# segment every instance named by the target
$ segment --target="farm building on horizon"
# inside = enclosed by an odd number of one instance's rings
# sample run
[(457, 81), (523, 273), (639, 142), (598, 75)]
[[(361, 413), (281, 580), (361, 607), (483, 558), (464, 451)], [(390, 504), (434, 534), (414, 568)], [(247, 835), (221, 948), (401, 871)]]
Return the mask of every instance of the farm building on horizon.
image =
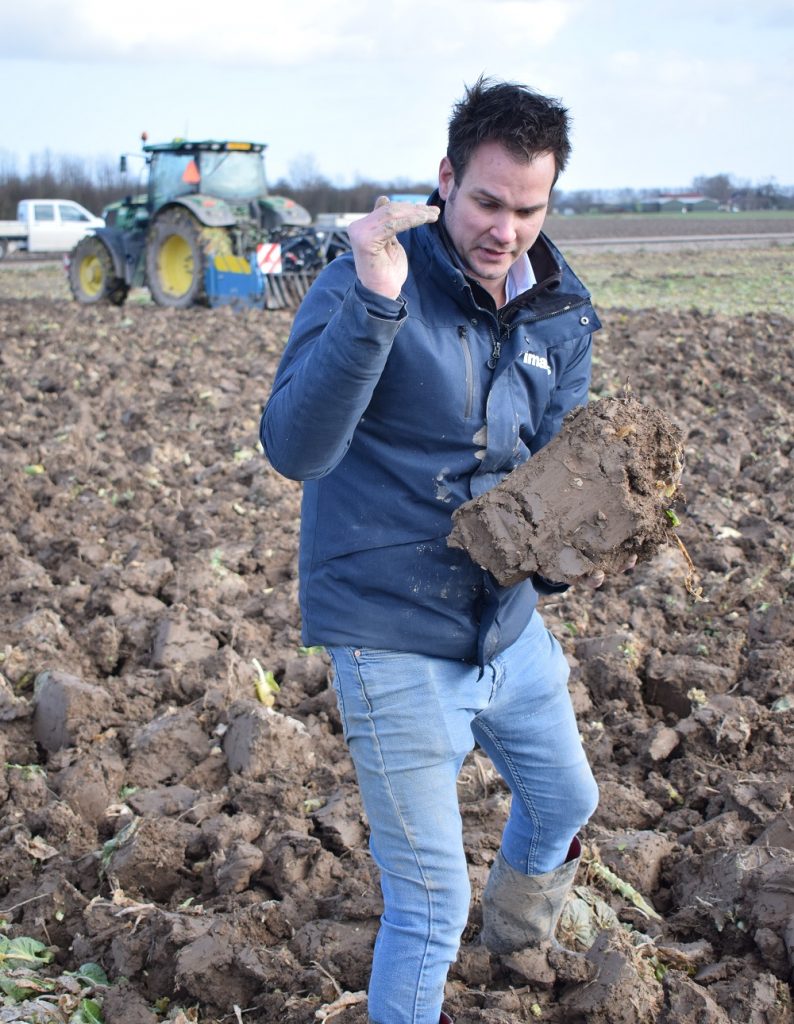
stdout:
[(678, 213), (715, 211), (720, 208), (719, 200), (698, 193), (688, 192), (685, 193), (664, 193), (643, 199), (638, 204), (638, 212), (649, 213), (653, 212), (666, 213)]

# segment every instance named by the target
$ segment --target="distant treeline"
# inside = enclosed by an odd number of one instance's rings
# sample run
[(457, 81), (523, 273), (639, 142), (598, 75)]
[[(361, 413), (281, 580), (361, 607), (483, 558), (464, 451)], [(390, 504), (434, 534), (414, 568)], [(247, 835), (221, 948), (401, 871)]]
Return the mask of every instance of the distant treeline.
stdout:
[[(14, 219), (19, 200), (31, 198), (67, 198), (79, 203), (95, 214), (100, 214), (105, 206), (128, 195), (145, 191), (143, 164), (131, 161), (132, 173), (128, 175), (121, 172), (116, 164), (88, 161), (46, 154), (31, 158), (26, 173), (19, 172), (13, 162), (0, 157), (0, 219)], [(383, 183), (361, 180), (351, 186), (337, 186), (317, 173), (307, 174), (303, 164), (297, 167), (293, 181), (283, 178), (269, 184), (271, 193), (289, 197), (302, 205), (315, 217), (322, 212), (345, 213), (365, 211), (372, 208), (377, 197), (383, 194), (408, 193), (429, 195), (435, 186), (427, 182), (413, 183), (405, 180)]]
[(46, 153), (41, 156), (31, 157), (26, 173), (19, 172), (13, 162), (0, 160), (0, 219), (13, 219), (16, 215), (17, 204), (21, 199), (36, 198), (63, 198), (76, 201), (94, 213), (100, 213), (104, 206), (124, 196), (130, 188), (116, 166), (104, 162), (92, 162), (71, 157), (57, 156)]
[[(106, 205), (145, 188), (136, 172), (130, 176), (121, 173), (117, 164), (56, 155), (48, 152), (30, 159), (25, 173), (17, 170), (14, 161), (0, 153), (0, 219), (14, 219), (18, 201), (28, 198), (69, 198), (99, 215)], [(271, 193), (290, 197), (305, 207), (313, 217), (323, 213), (351, 213), (371, 210), (378, 196), (398, 193), (429, 195), (435, 186), (434, 182), (413, 182), (403, 179), (387, 182), (360, 180), (350, 186), (336, 185), (318, 171), (313, 157), (296, 161), (289, 176), (270, 183)], [(774, 181), (755, 185), (739, 181), (729, 174), (696, 177), (687, 189), (718, 202), (722, 208), (739, 210), (794, 209), (794, 187), (780, 187)], [(617, 190), (556, 190), (552, 197), (552, 209), (573, 213), (607, 211), (612, 212), (635, 212), (661, 190), (624, 188)]]
[[(699, 208), (697, 197), (712, 201), (710, 208), (735, 211), (794, 210), (794, 186), (783, 187), (772, 181), (756, 184), (739, 180), (730, 174), (723, 174), (695, 177), (690, 185), (682, 188), (593, 190), (581, 190), (555, 193), (556, 209), (574, 213), (603, 212), (615, 213), (626, 212), (652, 212), (666, 205), (659, 200), (678, 198), (683, 206), (693, 209)], [(709, 209), (709, 204), (702, 204), (701, 210)]]
[(288, 196), (306, 208), (313, 218), (322, 213), (336, 213), (340, 214), (366, 212), (372, 209), (378, 197), (384, 195), (407, 194), (429, 196), (435, 188), (435, 183), (422, 182), (416, 183), (403, 180), (383, 183), (368, 181), (360, 181), (351, 186), (337, 186), (324, 179), (312, 182), (294, 183), (288, 179), (282, 178), (269, 184), (269, 189), (274, 194)]

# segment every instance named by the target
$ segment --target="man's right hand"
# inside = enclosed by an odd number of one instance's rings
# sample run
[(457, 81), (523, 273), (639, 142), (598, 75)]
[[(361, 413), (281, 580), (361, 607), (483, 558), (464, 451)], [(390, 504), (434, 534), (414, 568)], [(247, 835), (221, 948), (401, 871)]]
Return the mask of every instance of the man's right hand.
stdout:
[(405, 202), (391, 202), (386, 196), (380, 196), (376, 202), (373, 212), (349, 225), (349, 234), (358, 278), (364, 286), (377, 293), (392, 299), (398, 298), (408, 273), (407, 255), (396, 237), (398, 233), (438, 219), (440, 212), (439, 207)]

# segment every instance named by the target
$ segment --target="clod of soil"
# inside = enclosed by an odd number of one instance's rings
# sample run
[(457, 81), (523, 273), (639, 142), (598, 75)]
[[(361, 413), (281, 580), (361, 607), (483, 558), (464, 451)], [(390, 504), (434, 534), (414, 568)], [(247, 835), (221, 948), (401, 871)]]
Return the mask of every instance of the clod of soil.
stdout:
[(510, 586), (536, 573), (554, 581), (568, 583), (596, 571), (612, 573), (622, 570), (631, 556), (647, 562), (670, 538), (670, 522), (665, 513), (677, 489), (683, 466), (683, 450), (680, 433), (660, 410), (647, 407), (631, 397), (602, 399), (568, 414), (561, 431), (546, 447), (503, 479), (496, 487), (456, 509), (448, 545), (466, 550), (475, 562), (490, 571), (500, 584)]

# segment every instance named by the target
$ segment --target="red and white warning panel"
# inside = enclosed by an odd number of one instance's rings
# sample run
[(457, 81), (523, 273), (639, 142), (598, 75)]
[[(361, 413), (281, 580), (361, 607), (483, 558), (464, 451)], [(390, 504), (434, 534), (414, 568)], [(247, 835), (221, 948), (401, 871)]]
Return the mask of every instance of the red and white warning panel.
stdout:
[(282, 273), (282, 260), (281, 247), (280, 243), (264, 243), (257, 246), (256, 253), (257, 263), (262, 274), (278, 274)]

